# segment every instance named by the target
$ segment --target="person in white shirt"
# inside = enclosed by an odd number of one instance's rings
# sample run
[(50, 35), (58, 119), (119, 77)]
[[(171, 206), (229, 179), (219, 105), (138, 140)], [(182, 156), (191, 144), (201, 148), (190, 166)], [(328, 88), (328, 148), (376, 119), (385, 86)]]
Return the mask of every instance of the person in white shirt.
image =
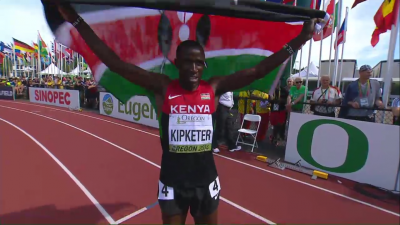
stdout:
[(236, 142), (233, 135), (234, 129), (234, 123), (233, 114), (230, 112), (234, 104), (233, 97), (233, 92), (227, 92), (220, 96), (219, 103), (216, 113), (216, 128), (214, 131), (214, 135), (212, 143), (212, 147), (214, 152), (216, 153), (220, 152), (218, 145), (218, 141), (224, 139), (228, 147), (229, 151), (233, 152), (241, 149), (241, 146), (236, 146)]
[(339, 106), (341, 103), (342, 95), (339, 89), (336, 87), (330, 85), (330, 79), (329, 75), (324, 75), (320, 77), (321, 83), (321, 87), (317, 88), (313, 93), (310, 101), (312, 105), (312, 110), (314, 111), (314, 115), (324, 116), (331, 117), (335, 117), (335, 106)]

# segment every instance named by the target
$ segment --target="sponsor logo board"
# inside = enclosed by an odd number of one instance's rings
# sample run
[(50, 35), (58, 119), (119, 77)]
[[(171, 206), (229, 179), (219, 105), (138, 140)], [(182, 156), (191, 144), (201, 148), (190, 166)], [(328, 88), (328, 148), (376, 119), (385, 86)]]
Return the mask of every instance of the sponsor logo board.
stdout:
[(38, 88), (31, 88), (33, 87), (29, 88), (29, 96), (30, 102), (49, 105), (57, 106), (72, 109), (80, 109), (79, 91), (75, 90), (56, 89)]

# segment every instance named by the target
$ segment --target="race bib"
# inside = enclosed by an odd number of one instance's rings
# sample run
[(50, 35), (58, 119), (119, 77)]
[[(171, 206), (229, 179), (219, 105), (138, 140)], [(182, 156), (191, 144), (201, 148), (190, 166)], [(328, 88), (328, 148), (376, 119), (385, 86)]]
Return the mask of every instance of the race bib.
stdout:
[(273, 109), (273, 111), (278, 111), (279, 109), (279, 105), (278, 104), (274, 104)]
[(218, 196), (220, 192), (221, 188), (219, 178), (217, 177), (214, 181), (209, 184), (209, 186), (210, 196), (215, 199), (217, 199)]
[(160, 181), (159, 180), (158, 195), (158, 199), (161, 200), (173, 200), (174, 198), (174, 189), (171, 187), (165, 185)]
[(211, 151), (212, 147), (213, 128), (212, 121), (212, 116), (209, 114), (170, 114), (169, 123), (169, 151), (175, 153), (195, 153), (207, 151)]
[(368, 99), (366, 98), (361, 98), (360, 101), (360, 106), (363, 107), (368, 107), (369, 105)]

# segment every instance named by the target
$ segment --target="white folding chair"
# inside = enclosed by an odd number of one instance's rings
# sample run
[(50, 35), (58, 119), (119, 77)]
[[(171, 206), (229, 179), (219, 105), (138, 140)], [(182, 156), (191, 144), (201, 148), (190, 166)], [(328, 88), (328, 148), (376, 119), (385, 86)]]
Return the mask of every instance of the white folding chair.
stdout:
[[(256, 140), (257, 135), (261, 121), (261, 116), (252, 114), (245, 114), (243, 119), (241, 127), (238, 131), (238, 135), (236, 143), (236, 145), (239, 143), (250, 146), (252, 146), (251, 152), (252, 151), (253, 152), (254, 147), (258, 147)], [(253, 122), (257, 122), (257, 126), (256, 130), (251, 129), (247, 129), (243, 128), (244, 122), (246, 121)], [(242, 134), (247, 134), (251, 136), (254, 139), (252, 144), (250, 143), (246, 143), (243, 139), (241, 135)], [(240, 138), (240, 142), (239, 140)]]

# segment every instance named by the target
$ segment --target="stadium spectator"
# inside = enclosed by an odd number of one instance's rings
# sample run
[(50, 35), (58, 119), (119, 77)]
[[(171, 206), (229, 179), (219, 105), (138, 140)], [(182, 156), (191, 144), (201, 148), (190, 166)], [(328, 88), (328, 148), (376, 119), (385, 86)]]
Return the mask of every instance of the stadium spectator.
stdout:
[(72, 90), (74, 89), (74, 83), (72, 79), (70, 78), (72, 77), (66, 77), (66, 80), (64, 84), (65, 88), (65, 89)]
[[(240, 115), (240, 120), (242, 123), (245, 114), (252, 114), (254, 113), (252, 100), (249, 99), (245, 100), (245, 98), (250, 98), (251, 94), (251, 91), (247, 90), (249, 91), (243, 91), (239, 92), (238, 111)], [(245, 122), (243, 125), (243, 128), (248, 129), (250, 128), (250, 122), (246, 121)], [(246, 101), (246, 106), (245, 104)]]
[(23, 94), (24, 86), (22, 83), (22, 81), (17, 77), (18, 78), (14, 78), (15, 91), (17, 95), (21, 95)]
[(265, 139), (268, 129), (269, 124), (270, 104), (268, 100), (268, 94), (257, 90), (254, 90), (251, 94), (252, 99), (256, 99), (254, 103), (255, 105), (255, 111), (257, 115), (260, 115), (261, 119), (260, 126), (259, 124), (259, 129), (256, 140), (261, 141)]
[(369, 78), (373, 75), (372, 68), (368, 65), (362, 65), (359, 70), (359, 79), (350, 83), (346, 89), (345, 96), (343, 102), (343, 106), (348, 106), (351, 108), (342, 108), (340, 111), (339, 117), (343, 117), (349, 119), (363, 121), (374, 122), (375, 120), (374, 112), (373, 108), (376, 106), (380, 108), (384, 108), (383, 101), (382, 103), (381, 96), (380, 85), (378, 81)]
[(286, 82), (287, 86), (286, 84), (285, 89), (289, 92), (291, 87), (293, 86), (293, 78), (289, 77)]
[(212, 142), (212, 148), (215, 153), (221, 152), (218, 146), (220, 140), (225, 140), (228, 148), (230, 152), (241, 150), (241, 146), (237, 146), (234, 137), (234, 132), (233, 128), (234, 122), (233, 115), (231, 111), (234, 104), (233, 97), (233, 92), (227, 92), (220, 96), (219, 100), (219, 104), (217, 108), (216, 115), (216, 128), (214, 132), (214, 136)]
[(62, 79), (57, 75), (55, 75), (54, 78), (54, 88), (59, 89), (63, 89)]
[(295, 86), (292, 86), (289, 91), (289, 95), (287, 101), (287, 105), (286, 105), (288, 112), (297, 112), (301, 113), (303, 109), (303, 103), (302, 105), (303, 99), (305, 94), (307, 94), (307, 87), (306, 87), (301, 83), (303, 82), (301, 77), (296, 77), (294, 80)]
[[(286, 85), (285, 88), (287, 91), (288, 94), (290, 90), (290, 89), (293, 85), (293, 78), (289, 77), (286, 81)], [(286, 123), (284, 123), (282, 128), (280, 132), (281, 132), (280, 135), (284, 140), (286, 132), (287, 121), (284, 122)], [(289, 113), (288, 115), (288, 111), (286, 111), (286, 118), (287, 120)], [(287, 99), (285, 99), (285, 103), (287, 103)]]
[(310, 103), (313, 104), (317, 103), (319, 105), (311, 105), (312, 108), (314, 112), (314, 115), (324, 116), (331, 117), (335, 117), (335, 106), (339, 106), (341, 103), (342, 95), (340, 91), (340, 90), (333, 86), (330, 86), (330, 76), (328, 75), (324, 75), (320, 77), (321, 83), (321, 87), (316, 88), (312, 94)]
[(54, 88), (55, 86), (54, 80), (53, 80), (52, 76), (48, 76), (47, 78), (46, 85), (47, 88)]
[(279, 86), (279, 87), (275, 89), (274, 95), (270, 97), (271, 106), (270, 121), (270, 122), (273, 127), (273, 132), (271, 136), (270, 137), (270, 141), (276, 146), (277, 146), (280, 140), (284, 140), (287, 116), (286, 107), (285, 107), (287, 99), (289, 95), (289, 92), (286, 87)]
[(47, 77), (44, 75), (42, 75), (40, 79), (40, 86), (41, 88), (45, 88), (46, 86)]

